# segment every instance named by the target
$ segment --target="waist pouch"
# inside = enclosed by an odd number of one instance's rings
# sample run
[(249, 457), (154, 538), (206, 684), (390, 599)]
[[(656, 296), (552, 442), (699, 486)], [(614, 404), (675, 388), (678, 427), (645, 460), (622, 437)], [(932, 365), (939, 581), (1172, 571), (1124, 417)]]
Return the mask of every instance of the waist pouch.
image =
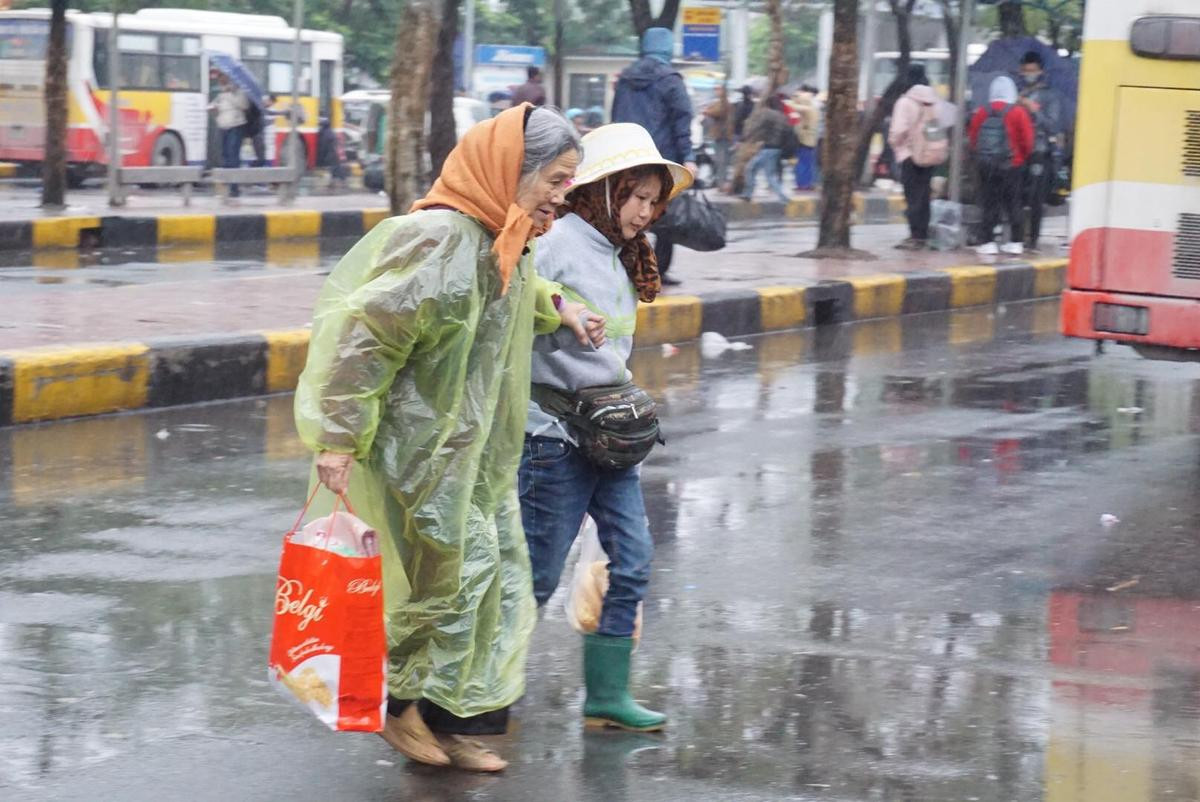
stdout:
[(656, 443), (665, 443), (661, 436), (656, 404), (649, 394), (631, 382), (622, 384), (590, 387), (572, 393), (541, 384), (533, 384), (531, 396), (544, 411), (566, 422), (579, 443), (580, 450), (596, 466), (610, 470), (625, 470), (643, 462)]

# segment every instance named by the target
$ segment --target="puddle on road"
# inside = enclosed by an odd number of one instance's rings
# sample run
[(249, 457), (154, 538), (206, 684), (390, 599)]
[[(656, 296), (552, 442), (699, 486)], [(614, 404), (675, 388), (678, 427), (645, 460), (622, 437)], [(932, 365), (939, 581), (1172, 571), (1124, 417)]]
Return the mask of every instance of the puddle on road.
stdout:
[[(1125, 802), (1200, 797), (1200, 552), (1196, 546), (1200, 382), (1180, 371), (1115, 354), (1092, 360), (1084, 346), (1046, 338), (1047, 305), (1014, 305), (986, 327), (1005, 341), (965, 338), (979, 318), (935, 315), (757, 338), (754, 350), (705, 361), (691, 345), (669, 360), (653, 349), (635, 355), (635, 374), (663, 403), (669, 443), (645, 467), (644, 484), (657, 553), (636, 677), (638, 696), (672, 713), (665, 738), (583, 736), (578, 726), (578, 645), (554, 599), (536, 633), (529, 666), (530, 687), (504, 751), (517, 759), (504, 785), (580, 800), (604, 777), (607, 792), (659, 783), (668, 797)], [(69, 788), (74, 772), (103, 783), (155, 766), (163, 745), (185, 737), (193, 762), (211, 771), (222, 738), (259, 744), (256, 771), (268, 775), (286, 750), (299, 782), (353, 799), (436, 790), (445, 780), (398, 768), (372, 775), (377, 739), (328, 736), (268, 688), (263, 674), (277, 544), (304, 492), (308, 455), (291, 428), (291, 397), (275, 397), (0, 431), (0, 510), (8, 531), (0, 562), (0, 785), (26, 791), (45, 781)], [(185, 783), (198, 769), (180, 762), (167, 774)], [(289, 743), (275, 743), (271, 727), (284, 727)], [(1121, 519), (1114, 527), (1099, 525), (1104, 511)]]

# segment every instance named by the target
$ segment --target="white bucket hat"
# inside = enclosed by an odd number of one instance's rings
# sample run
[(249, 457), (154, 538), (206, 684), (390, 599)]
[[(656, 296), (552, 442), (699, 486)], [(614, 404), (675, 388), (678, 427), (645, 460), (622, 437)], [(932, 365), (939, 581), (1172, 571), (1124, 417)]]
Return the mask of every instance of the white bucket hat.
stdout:
[(673, 199), (693, 184), (693, 176), (685, 167), (662, 157), (648, 131), (642, 126), (632, 123), (613, 123), (598, 128), (583, 137), (584, 159), (577, 169), (571, 189), (599, 181), (626, 169), (648, 165), (664, 165), (671, 174), (674, 185), (668, 199)]

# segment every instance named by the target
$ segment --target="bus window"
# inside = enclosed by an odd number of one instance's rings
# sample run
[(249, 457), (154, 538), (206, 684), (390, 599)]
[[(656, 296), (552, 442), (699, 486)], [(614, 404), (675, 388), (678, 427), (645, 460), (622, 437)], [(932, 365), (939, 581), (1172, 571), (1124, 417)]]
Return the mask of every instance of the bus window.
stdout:
[(318, 116), (332, 119), (332, 96), (335, 62), (331, 60), (322, 60), (319, 64), (319, 84), (318, 88), (319, 96)]
[(11, 20), (0, 20), (0, 60), (44, 60), (49, 38), (49, 21), (33, 20), (9, 19)]
[[(254, 40), (243, 40), (241, 44), (241, 60), (267, 93), (281, 95), (289, 94), (292, 90), (292, 75), (294, 46), (293, 42)], [(309, 94), (311, 81), (311, 44), (303, 44), (301, 48), (301, 68), (299, 94)]]
[[(120, 34), (121, 89), (160, 89), (197, 92), (201, 90), (200, 38), (189, 36), (146, 34)], [(93, 69), (97, 87), (104, 89), (110, 88), (108, 45), (108, 30), (96, 29), (93, 50)]]

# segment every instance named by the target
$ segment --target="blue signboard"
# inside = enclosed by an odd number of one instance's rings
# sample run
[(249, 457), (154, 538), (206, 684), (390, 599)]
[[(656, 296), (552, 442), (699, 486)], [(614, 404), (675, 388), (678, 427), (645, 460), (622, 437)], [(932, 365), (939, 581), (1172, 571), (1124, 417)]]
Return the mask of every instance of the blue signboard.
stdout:
[(720, 25), (684, 25), (683, 29), (682, 44), (682, 57), (686, 60), (716, 62), (720, 61)]
[(546, 53), (544, 48), (526, 46), (481, 44), (475, 47), (475, 64), (482, 66), (505, 66), (526, 67), (531, 66), (544, 67), (546, 63)]

